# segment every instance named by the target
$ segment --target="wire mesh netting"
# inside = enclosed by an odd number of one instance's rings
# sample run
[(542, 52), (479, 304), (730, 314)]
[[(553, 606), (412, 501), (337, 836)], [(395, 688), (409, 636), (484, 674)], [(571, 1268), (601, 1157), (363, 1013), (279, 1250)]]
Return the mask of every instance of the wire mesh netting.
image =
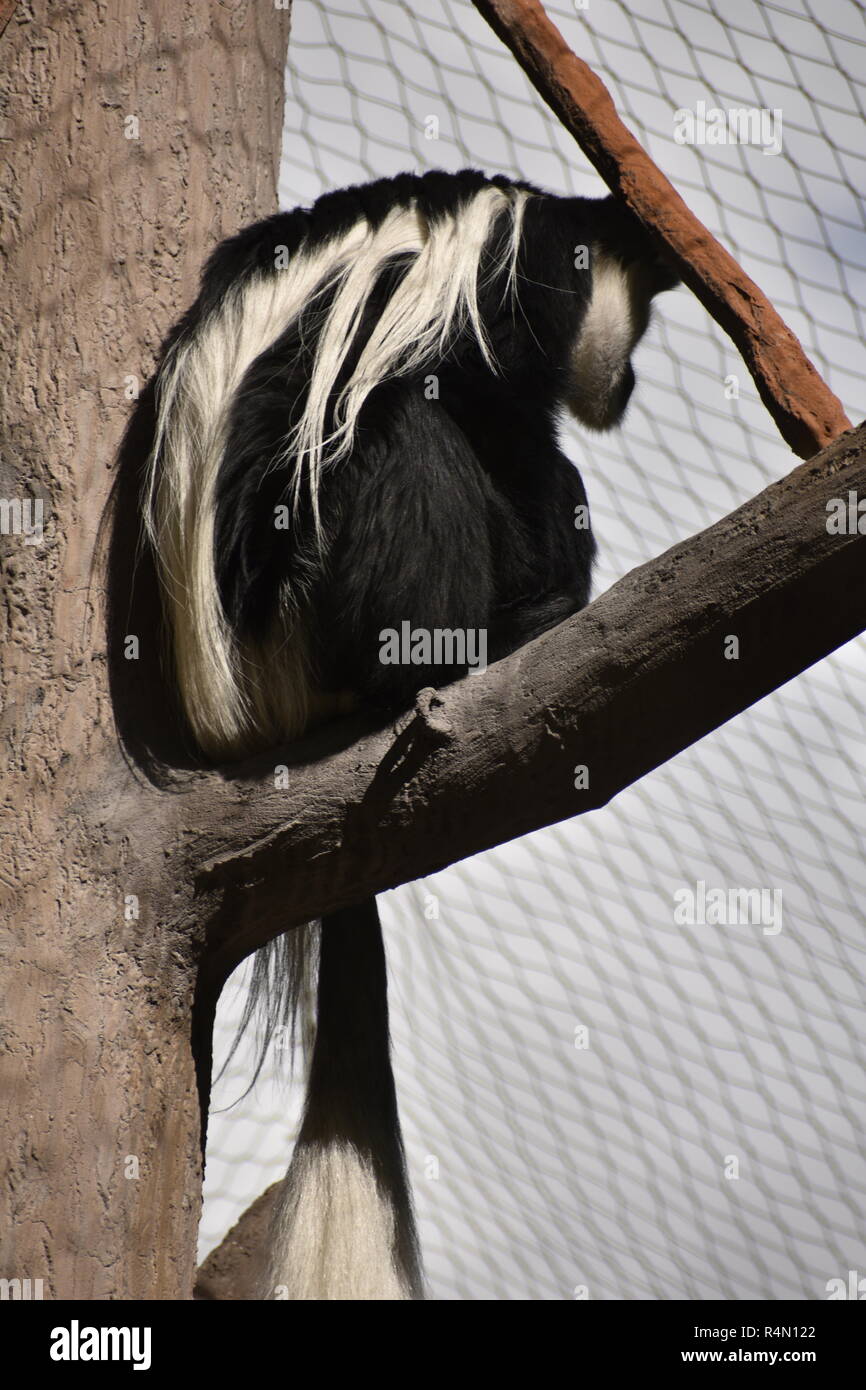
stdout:
[[(388, 944), (396, 1074), (431, 1297), (464, 1299), (819, 1298), (852, 1268), (866, 1274), (866, 1151), (864, 1121), (864, 644), (852, 643), (595, 812), (485, 854), (380, 898)], [(606, 81), (622, 115), (689, 203), (769, 295), (856, 422), (862, 417), (866, 252), (864, 111), (866, 38), (863, 7), (848, 0), (780, 3), (593, 2), (546, 7), (570, 43)], [(601, 194), (605, 189), (469, 1), (295, 0), (280, 198), (288, 208), (343, 184), (411, 169), (478, 167), (528, 178), (555, 192)], [(639, 388), (622, 431), (595, 439), (570, 430), (565, 444), (585, 477), (601, 552), (594, 591), (722, 516), (793, 466), (731, 344), (686, 290), (663, 296), (656, 323), (635, 357)], [(287, 1163), (299, 1100), (268, 1064), (254, 1093), (228, 1110), (250, 1077), (250, 1050), (240, 1051), (213, 1097), (202, 1238), (203, 1255)], [(772, 114), (774, 143), (678, 143), (677, 111), (757, 107)], [(681, 922), (681, 894), (762, 892), (771, 915), (742, 911), (705, 926)], [(218, 1017), (217, 1060), (225, 1053), (242, 1005), (241, 970), (226, 989)]]

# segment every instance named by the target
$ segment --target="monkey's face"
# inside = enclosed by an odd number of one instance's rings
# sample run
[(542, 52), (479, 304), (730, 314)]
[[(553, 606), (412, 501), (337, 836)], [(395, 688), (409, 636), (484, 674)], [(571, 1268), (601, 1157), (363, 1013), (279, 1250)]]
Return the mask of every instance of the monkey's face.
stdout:
[(575, 418), (590, 429), (604, 431), (613, 428), (623, 417), (635, 384), (635, 376), (630, 360), (632, 351), (649, 325), (651, 299), (655, 293), (676, 283), (676, 277), (665, 267), (639, 260), (626, 264), (597, 245), (592, 254), (592, 287), (570, 355), (566, 405)]

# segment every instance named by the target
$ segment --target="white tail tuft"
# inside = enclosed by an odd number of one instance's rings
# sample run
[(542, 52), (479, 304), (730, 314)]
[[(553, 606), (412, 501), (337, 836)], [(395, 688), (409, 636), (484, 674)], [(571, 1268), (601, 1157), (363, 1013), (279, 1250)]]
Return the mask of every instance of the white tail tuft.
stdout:
[(370, 1164), (354, 1146), (346, 1143), (302, 1144), (296, 1151), (281, 1193), (271, 1246), (271, 1265), (264, 1294), (266, 1298), (297, 1300), (408, 1300), (414, 1296), (397, 1263), (394, 1256), (396, 1223), (390, 1203), (380, 1190)]

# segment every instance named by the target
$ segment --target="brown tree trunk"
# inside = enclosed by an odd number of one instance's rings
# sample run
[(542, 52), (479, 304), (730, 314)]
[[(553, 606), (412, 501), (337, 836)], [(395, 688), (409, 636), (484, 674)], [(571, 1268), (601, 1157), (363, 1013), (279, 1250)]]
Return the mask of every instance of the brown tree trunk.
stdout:
[(108, 695), (111, 660), (134, 666), (134, 647), (114, 652), (106, 635), (105, 582), (97, 561), (99, 530), (132, 393), (149, 376), (159, 342), (193, 292), (202, 260), (220, 237), (275, 208), (289, 11), (248, 0), (206, 5), (187, 0), (113, 0), (112, 5), (66, 7), (43, 2), (15, 9), (0, 41), (0, 205), (3, 215), (0, 378), (4, 395), (0, 471), (3, 571), (0, 696), (4, 764), (0, 881), (4, 988), (0, 1152), (5, 1167), (0, 1228), (0, 1277), (43, 1280), (45, 1298), (189, 1298), (192, 1293), (201, 1180), (200, 1111), (190, 1037), (197, 943), (194, 931), (178, 932), (168, 851), (137, 833), (139, 815), (157, 793), (121, 754)]

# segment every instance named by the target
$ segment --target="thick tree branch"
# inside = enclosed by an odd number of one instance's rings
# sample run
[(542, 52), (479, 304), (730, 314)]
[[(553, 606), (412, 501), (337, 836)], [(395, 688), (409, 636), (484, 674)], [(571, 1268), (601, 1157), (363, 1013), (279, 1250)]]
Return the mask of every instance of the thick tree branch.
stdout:
[(753, 378), (761, 398), (786, 442), (801, 458), (808, 458), (851, 426), (838, 399), (818, 374), (802, 347), (765, 295), (689, 208), (622, 121), (603, 82), (570, 48), (537, 0), (474, 0), (476, 7), (513, 54), (537, 90), (582, 149), (611, 189), (620, 195), (671, 254), (686, 284), (736, 344)]
[[(490, 669), (438, 692), (423, 692), (413, 713), (383, 730), (350, 719), (264, 763), (247, 764), (226, 775), (200, 774), (157, 801), (161, 839), (173, 828), (187, 846), (184, 864), (172, 868), (178, 882), (191, 875), (198, 893), (212, 896), (206, 963), (215, 988), (242, 956), (288, 926), (410, 880), (542, 826), (600, 807), (626, 787), (866, 628), (866, 535), (828, 533), (828, 500), (866, 494), (866, 426), (861, 426), (711, 527), (627, 575), (583, 612)], [(588, 768), (588, 785), (575, 787), (575, 766)], [(738, 638), (739, 659), (725, 659), (731, 636)], [(274, 785), (274, 764), (287, 763), (289, 774)]]

